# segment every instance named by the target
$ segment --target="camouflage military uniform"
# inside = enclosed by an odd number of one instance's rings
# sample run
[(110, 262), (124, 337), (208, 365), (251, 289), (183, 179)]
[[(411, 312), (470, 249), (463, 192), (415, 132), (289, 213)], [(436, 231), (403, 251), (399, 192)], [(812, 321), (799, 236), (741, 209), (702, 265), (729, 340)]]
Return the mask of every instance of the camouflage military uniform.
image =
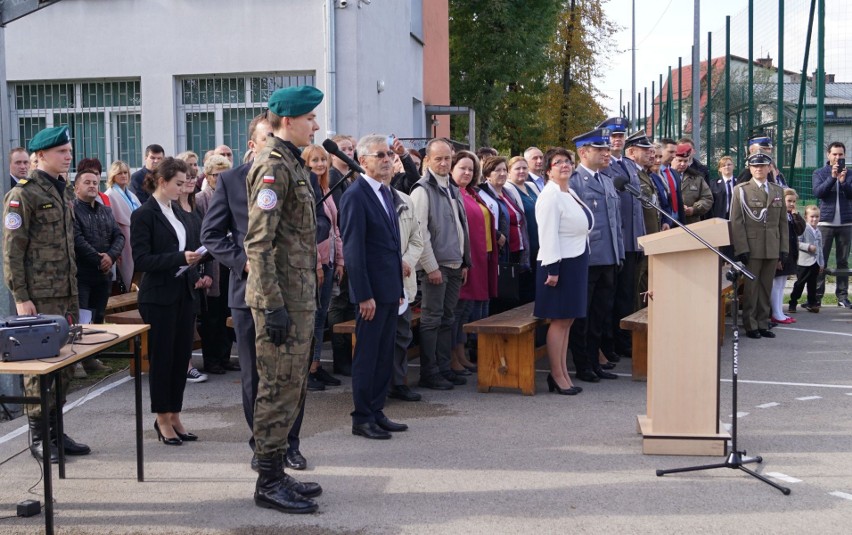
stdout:
[[(70, 185), (66, 187), (63, 199), (45, 172), (33, 170), (28, 180), (22, 180), (6, 194), (4, 201), (4, 237), (3, 252), (5, 267), (5, 282), (17, 304), (32, 300), (38, 313), (64, 315), (70, 313), (76, 322), (78, 311), (73, 213), (71, 206), (74, 197)], [(27, 396), (39, 396), (38, 376), (25, 376), (25, 388)], [(36, 418), (40, 417), (40, 405), (28, 405), (29, 417)]]
[[(259, 379), (254, 418), (255, 451), (259, 459), (285, 453), (287, 446), (287, 435), (304, 401), (316, 302), (316, 225), (314, 199), (308, 172), (302, 160), (294, 153), (295, 147), (274, 136), (257, 156), (246, 180), (249, 206), (248, 227), (244, 243), (250, 266), (246, 289), (246, 302), (251, 308), (256, 327), (257, 364)], [(286, 306), (291, 321), (287, 341), (280, 346), (274, 346), (266, 332), (264, 311), (277, 309)]]

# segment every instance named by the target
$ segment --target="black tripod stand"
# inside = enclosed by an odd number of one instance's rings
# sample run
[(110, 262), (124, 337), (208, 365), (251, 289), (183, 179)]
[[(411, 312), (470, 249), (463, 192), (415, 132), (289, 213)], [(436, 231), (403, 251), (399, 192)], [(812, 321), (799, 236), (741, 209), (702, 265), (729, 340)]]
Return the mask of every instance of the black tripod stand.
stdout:
[[(738, 469), (756, 478), (777, 489), (787, 496), (791, 493), (790, 489), (782, 486), (747, 468), (743, 465), (750, 463), (762, 463), (762, 456), (746, 457), (746, 451), (738, 451), (737, 406), (739, 337), (738, 318), (738, 282), (741, 275), (752, 280), (756, 277), (740, 263), (736, 262), (696, 234), (689, 228), (674, 220), (674, 222), (690, 235), (731, 265), (731, 269), (727, 271), (726, 278), (732, 282), (733, 288), (732, 321), (733, 325), (732, 356), (732, 410), (733, 414), (732, 433), (732, 450), (724, 462), (704, 465), (656, 471), (656, 475), (661, 477), (667, 474), (707, 470), (719, 468)], [(646, 197), (634, 185), (626, 184), (624, 188), (644, 204), (654, 208), (661, 214), (667, 217), (669, 216), (651, 200)]]

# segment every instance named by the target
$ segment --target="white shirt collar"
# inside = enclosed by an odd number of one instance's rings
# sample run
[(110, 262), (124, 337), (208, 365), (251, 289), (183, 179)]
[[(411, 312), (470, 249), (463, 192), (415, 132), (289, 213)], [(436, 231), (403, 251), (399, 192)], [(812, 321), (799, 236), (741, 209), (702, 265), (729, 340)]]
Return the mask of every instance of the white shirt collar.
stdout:
[(365, 179), (372, 189), (377, 193), (380, 191), (380, 187), (381, 187), (383, 183), (365, 174), (360, 175)]

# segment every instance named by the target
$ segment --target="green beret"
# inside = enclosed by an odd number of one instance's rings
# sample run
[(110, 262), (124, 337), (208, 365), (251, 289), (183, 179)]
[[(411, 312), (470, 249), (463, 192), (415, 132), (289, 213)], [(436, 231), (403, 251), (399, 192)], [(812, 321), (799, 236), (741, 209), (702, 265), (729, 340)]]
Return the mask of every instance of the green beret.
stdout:
[(296, 117), (309, 113), (319, 105), (323, 98), (323, 92), (316, 88), (311, 86), (295, 86), (276, 90), (271, 96), (269, 100), (268, 107), (272, 112), (281, 117)]
[(66, 144), (71, 142), (71, 140), (68, 126), (63, 125), (58, 127), (46, 128), (38, 132), (29, 142), (28, 149), (31, 152), (48, 149)]

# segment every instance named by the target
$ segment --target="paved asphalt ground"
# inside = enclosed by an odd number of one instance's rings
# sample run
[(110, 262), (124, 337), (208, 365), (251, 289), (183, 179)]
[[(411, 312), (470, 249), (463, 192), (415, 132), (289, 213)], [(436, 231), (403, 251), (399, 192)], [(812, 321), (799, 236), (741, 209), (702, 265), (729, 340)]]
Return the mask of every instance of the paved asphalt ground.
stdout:
[[(392, 419), (410, 424), (411, 429), (383, 443), (350, 435), (351, 396), (347, 385), (308, 395), (301, 450), (309, 460), (308, 471), (294, 473), (298, 478), (320, 482), (324, 489), (318, 514), (298, 516), (257, 508), (251, 500), (256, 475), (249, 468), (248, 432), (242, 414), (237, 373), (211, 377), (210, 382), (187, 386), (184, 421), (201, 441), (168, 448), (156, 442), (145, 389), (145, 483), (135, 482), (132, 382), (121, 372), (105, 386), (109, 388), (72, 409), (65, 417), (69, 435), (92, 446), (92, 455), (70, 459), (65, 481), (54, 477), (57, 534), (200, 533), (262, 534), (529, 533), (851, 533), (852, 521), (852, 311), (831, 306), (816, 314), (799, 312), (796, 325), (776, 328), (776, 340), (743, 340), (740, 373), (740, 448), (765, 457), (763, 465), (749, 465), (791, 487), (790, 497), (735, 469), (655, 477), (655, 470), (722, 461), (718, 458), (643, 456), (635, 416), (645, 411), (646, 384), (629, 380), (629, 363), (618, 365), (619, 380), (583, 385), (585, 392), (573, 398), (546, 393), (544, 361), (539, 362), (536, 397), (525, 397), (513, 392), (476, 393), (475, 381), (449, 392), (423, 391), (424, 401), (415, 404), (390, 400), (386, 412)], [(13, 515), (16, 502), (42, 494), (39, 465), (25, 452), (0, 465), (0, 516)], [(10, 437), (25, 424), (23, 418), (0, 425), (0, 461), (26, 449), (26, 434)], [(0, 519), (0, 534), (42, 533), (44, 517)], [(730, 337), (722, 351), (722, 420), (730, 422)], [(412, 382), (419, 370), (411, 368)]]

